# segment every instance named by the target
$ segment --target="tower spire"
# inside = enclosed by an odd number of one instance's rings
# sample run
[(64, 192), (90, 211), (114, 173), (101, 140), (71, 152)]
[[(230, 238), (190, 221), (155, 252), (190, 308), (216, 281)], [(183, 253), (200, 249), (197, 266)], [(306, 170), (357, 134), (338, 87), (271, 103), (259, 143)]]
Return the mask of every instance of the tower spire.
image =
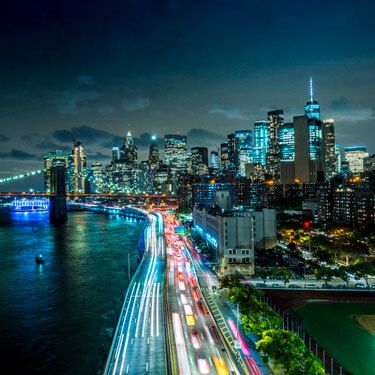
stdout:
[(310, 76), (309, 85), (310, 101), (311, 102), (313, 102), (313, 81), (312, 76)]

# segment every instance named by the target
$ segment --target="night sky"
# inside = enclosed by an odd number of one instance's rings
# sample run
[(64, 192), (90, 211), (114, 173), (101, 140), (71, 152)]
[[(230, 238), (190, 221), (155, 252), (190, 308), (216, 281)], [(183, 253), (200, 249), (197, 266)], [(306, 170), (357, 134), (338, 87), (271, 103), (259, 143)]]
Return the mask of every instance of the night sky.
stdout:
[(370, 0), (258, 1), (154, 1), (76, 1), (15, 1), (0, 6), (0, 177), (41, 167), (41, 154), (55, 149), (70, 150), (72, 138), (80, 139), (85, 145), (89, 161), (108, 161), (112, 146), (121, 144), (121, 138), (129, 129), (133, 132), (142, 158), (149, 143), (150, 132), (162, 137), (165, 133), (178, 131), (189, 135), (189, 146), (206, 145), (211, 148), (223, 141), (228, 133), (238, 129), (251, 127), (255, 120), (265, 119), (268, 109), (284, 108), (286, 120), (303, 113), (303, 107), (308, 97), (308, 78), (313, 75), (317, 101), (321, 103), (323, 117), (334, 117), (336, 125), (337, 141), (344, 146), (351, 144), (366, 144), (370, 153), (375, 153), (375, 29), (374, 24), (375, 2)]

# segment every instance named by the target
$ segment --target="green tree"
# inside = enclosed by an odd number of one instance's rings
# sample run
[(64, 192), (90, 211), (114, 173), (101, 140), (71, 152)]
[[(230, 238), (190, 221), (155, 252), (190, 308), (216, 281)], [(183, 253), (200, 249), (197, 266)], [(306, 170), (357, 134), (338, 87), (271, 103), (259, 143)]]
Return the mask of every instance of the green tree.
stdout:
[(269, 330), (264, 332), (261, 339), (257, 342), (256, 347), (262, 354), (266, 362), (272, 361), (277, 366), (283, 368), (288, 375), (324, 375), (324, 370), (322, 366), (315, 356), (307, 349), (304, 342), (296, 333), (283, 330)]
[(368, 281), (369, 277), (370, 276), (375, 276), (375, 261), (368, 262), (362, 261), (361, 261), (350, 267), (350, 270), (355, 273), (356, 277), (361, 277), (365, 279), (367, 287), (368, 289), (370, 286)]
[(350, 277), (348, 272), (348, 268), (344, 266), (340, 266), (339, 268), (334, 271), (335, 276), (341, 279), (345, 282), (347, 286), (349, 285)]
[(241, 285), (241, 281), (243, 278), (244, 277), (240, 273), (236, 271), (236, 272), (232, 274), (226, 275), (220, 278), (220, 287), (223, 288), (232, 288), (232, 287)]
[(263, 280), (264, 284), (266, 282), (268, 277), (272, 276), (272, 270), (271, 270), (267, 268), (262, 268), (262, 269), (258, 271), (256, 275)]
[(320, 266), (317, 270), (316, 268), (315, 274), (318, 280), (324, 280), (326, 286), (328, 283), (328, 282), (332, 280), (335, 274), (334, 270), (329, 267), (324, 266)]

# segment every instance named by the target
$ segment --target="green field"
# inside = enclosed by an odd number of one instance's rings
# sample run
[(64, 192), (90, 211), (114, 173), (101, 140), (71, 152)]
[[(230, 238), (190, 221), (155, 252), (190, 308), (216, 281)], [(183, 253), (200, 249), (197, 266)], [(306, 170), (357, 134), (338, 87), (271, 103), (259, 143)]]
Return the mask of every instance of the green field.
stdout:
[(347, 370), (356, 375), (375, 375), (375, 335), (368, 332), (351, 316), (356, 315), (375, 315), (375, 303), (341, 303), (319, 302), (311, 302), (297, 311), (303, 317), (306, 331), (312, 335), (320, 344), (324, 348), (334, 356)]

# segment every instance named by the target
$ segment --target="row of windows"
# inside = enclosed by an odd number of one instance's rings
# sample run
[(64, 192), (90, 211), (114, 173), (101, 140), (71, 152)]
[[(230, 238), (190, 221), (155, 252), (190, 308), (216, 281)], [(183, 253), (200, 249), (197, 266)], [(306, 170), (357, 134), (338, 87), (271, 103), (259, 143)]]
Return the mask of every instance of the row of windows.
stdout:
[(228, 251), (230, 255), (248, 255), (250, 254), (250, 250), (246, 249), (229, 249)]
[(250, 259), (251, 258), (228, 258), (228, 262), (231, 263), (242, 263), (251, 264)]

